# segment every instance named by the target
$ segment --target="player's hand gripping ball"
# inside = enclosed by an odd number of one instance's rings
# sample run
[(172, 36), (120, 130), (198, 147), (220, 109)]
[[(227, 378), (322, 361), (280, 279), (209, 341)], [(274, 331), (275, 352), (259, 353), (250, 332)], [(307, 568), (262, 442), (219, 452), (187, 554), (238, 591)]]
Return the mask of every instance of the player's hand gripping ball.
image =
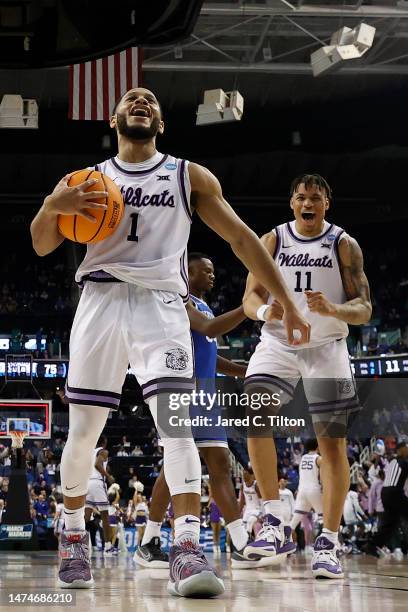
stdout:
[(84, 243), (96, 243), (112, 235), (121, 221), (124, 211), (124, 205), (121, 193), (118, 187), (110, 178), (98, 171), (85, 169), (73, 173), (61, 180), (52, 194), (58, 197), (58, 230), (65, 237), (75, 242)]

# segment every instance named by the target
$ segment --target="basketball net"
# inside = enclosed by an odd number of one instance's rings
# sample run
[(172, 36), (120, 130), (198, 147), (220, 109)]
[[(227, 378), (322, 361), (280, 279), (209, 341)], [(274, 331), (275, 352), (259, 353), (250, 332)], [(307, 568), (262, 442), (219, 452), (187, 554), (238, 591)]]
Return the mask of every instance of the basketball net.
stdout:
[(12, 448), (19, 449), (23, 448), (23, 446), (24, 440), (27, 435), (27, 432), (19, 431), (10, 431), (9, 434), (12, 440)]

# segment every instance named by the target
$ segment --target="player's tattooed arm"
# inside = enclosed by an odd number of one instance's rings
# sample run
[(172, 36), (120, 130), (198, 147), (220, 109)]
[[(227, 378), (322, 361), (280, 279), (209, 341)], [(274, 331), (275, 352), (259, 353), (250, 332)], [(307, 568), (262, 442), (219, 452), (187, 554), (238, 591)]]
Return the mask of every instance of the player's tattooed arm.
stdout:
[[(276, 297), (284, 309), (283, 322), (285, 326), (289, 343), (294, 344), (308, 343), (310, 336), (310, 325), (298, 310), (294, 303), (288, 288), (276, 264), (270, 254), (253, 231), (241, 220), (224, 198), (220, 184), (216, 177), (204, 167), (192, 163), (188, 165), (191, 185), (191, 203), (204, 223), (230, 244), (233, 251), (250, 272), (254, 274), (265, 289)], [(294, 330), (300, 331), (300, 339), (294, 339)]]
[(214, 338), (227, 333), (234, 329), (242, 322), (247, 319), (242, 306), (211, 319), (209, 319), (201, 312), (189, 301), (186, 305), (186, 307), (190, 322), (190, 326), (192, 330), (209, 337)]
[(334, 304), (329, 301), (322, 292), (305, 292), (309, 308), (311, 312), (316, 312), (324, 316), (332, 316), (349, 324), (356, 325), (366, 324), (370, 319), (372, 312), (369, 284), (364, 271), (364, 263), (362, 251), (356, 240), (347, 236), (339, 242), (339, 261), (344, 290), (349, 301), (342, 304)]

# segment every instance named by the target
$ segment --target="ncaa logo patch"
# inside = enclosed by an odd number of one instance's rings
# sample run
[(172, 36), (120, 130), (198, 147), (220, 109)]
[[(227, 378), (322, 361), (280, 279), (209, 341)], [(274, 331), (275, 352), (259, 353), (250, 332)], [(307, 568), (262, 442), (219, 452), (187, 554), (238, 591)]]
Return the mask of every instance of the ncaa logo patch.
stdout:
[(167, 170), (176, 170), (177, 168), (177, 164), (173, 163), (168, 163), (164, 165)]
[(334, 241), (336, 239), (336, 235), (334, 234), (330, 234), (327, 236), (327, 240)]
[(183, 349), (179, 348), (171, 349), (165, 353), (166, 359), (166, 367), (171, 369), (180, 371), (186, 369), (189, 361), (189, 356), (187, 352)]

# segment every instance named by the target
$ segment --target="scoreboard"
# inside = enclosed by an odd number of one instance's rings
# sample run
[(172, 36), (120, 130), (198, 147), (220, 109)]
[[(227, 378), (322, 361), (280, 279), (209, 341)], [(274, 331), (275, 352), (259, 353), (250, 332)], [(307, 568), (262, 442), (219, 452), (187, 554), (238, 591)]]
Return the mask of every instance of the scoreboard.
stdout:
[(400, 376), (404, 377), (408, 376), (408, 354), (401, 354), (397, 355), (384, 355), (367, 358), (351, 358), (351, 367), (353, 372), (356, 377), (369, 377)]

